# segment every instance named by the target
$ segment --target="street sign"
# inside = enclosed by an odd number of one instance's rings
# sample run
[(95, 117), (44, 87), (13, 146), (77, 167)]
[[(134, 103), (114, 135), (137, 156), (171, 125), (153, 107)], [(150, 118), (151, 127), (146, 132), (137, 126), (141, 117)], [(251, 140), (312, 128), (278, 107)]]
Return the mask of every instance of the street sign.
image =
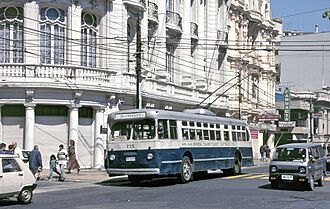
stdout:
[(284, 121), (290, 121), (290, 111), (291, 97), (289, 88), (286, 88), (284, 91)]
[(279, 121), (278, 123), (278, 127), (283, 128), (291, 128), (296, 126), (296, 121)]
[(261, 115), (257, 115), (256, 118), (258, 121), (278, 121), (280, 117), (280, 115), (276, 114), (265, 114)]

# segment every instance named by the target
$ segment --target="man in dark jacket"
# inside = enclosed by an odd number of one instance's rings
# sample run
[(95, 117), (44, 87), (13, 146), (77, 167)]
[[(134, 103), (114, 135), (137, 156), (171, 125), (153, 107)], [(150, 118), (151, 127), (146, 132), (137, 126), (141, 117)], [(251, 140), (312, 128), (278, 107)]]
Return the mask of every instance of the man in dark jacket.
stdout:
[(41, 154), (39, 150), (37, 145), (35, 145), (33, 150), (30, 152), (29, 161), (29, 167), (33, 174), (35, 175), (38, 171), (38, 169), (42, 169), (43, 165), (42, 166), (42, 161)]

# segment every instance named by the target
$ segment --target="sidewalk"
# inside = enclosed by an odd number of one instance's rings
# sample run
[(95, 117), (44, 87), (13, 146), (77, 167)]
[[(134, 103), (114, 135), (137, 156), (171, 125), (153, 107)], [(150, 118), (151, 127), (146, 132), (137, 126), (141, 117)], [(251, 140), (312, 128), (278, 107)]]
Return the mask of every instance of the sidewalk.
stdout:
[(269, 162), (266, 161), (254, 160), (254, 166), (258, 166), (256, 167), (263, 166), (268, 166), (270, 162), (270, 160), (267, 161)]
[[(76, 182), (90, 182), (95, 183), (115, 178), (115, 177), (110, 178), (105, 170), (95, 169), (81, 169), (79, 173), (80, 174), (77, 174), (77, 170), (73, 170), (71, 174), (65, 174), (65, 181)], [(41, 180), (48, 180), (49, 173), (49, 169), (45, 169), (41, 172), (40, 179)], [(53, 175), (53, 180), (55, 181), (58, 179), (58, 175), (56, 174)]]

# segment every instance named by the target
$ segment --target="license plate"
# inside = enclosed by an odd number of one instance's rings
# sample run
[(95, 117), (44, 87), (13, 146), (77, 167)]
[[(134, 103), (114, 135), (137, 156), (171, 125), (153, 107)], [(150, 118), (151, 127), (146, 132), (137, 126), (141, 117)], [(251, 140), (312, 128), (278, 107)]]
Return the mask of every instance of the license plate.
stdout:
[(293, 175), (282, 175), (281, 178), (283, 180), (293, 180)]
[(128, 162), (132, 162), (135, 161), (135, 157), (126, 157), (126, 161)]

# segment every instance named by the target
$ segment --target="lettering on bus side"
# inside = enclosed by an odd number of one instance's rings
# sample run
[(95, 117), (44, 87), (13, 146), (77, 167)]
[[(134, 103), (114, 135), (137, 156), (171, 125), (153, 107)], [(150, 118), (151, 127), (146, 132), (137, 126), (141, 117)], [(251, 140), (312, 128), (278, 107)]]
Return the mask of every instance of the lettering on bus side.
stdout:
[(135, 148), (134, 145), (135, 144), (128, 144), (127, 143), (126, 148), (130, 149)]

